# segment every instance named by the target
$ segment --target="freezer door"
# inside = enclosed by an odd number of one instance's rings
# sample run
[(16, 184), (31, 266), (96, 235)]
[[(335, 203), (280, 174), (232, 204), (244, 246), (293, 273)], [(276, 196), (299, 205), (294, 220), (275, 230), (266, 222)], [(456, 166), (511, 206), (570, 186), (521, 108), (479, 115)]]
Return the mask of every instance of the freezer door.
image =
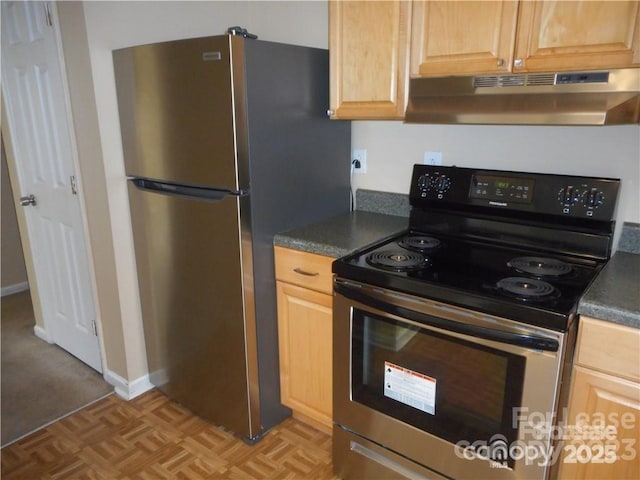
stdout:
[(125, 162), (125, 170), (128, 175), (175, 182), (180, 184), (213, 186), (230, 190), (238, 189), (234, 135), (234, 121), (229, 40), (226, 35), (158, 43), (113, 51), (119, 112)]
[(133, 182), (128, 182), (140, 294), (149, 371), (152, 382), (170, 397), (200, 416), (250, 438), (254, 436), (260, 424), (258, 408), (251, 409), (251, 398), (258, 398), (257, 382), (249, 381), (256, 367), (247, 356), (247, 338), (250, 351), (255, 324), (251, 325), (252, 307), (251, 287), (252, 273), (250, 266), (242, 268), (245, 248), (241, 243), (239, 216), (241, 204), (246, 197), (228, 195), (217, 201), (164, 194), (138, 188)]

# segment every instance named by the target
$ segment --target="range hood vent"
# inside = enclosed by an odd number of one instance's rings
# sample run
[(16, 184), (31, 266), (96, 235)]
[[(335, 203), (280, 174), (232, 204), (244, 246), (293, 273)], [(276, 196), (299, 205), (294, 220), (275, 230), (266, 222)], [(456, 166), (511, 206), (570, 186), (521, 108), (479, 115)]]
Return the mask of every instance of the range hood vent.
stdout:
[(492, 87), (525, 86), (546, 85), (555, 85), (556, 74), (529, 74), (527, 75), (510, 75), (488, 76), (479, 76), (473, 77), (473, 88)]
[(410, 79), (409, 100), (405, 116), (406, 123), (461, 124), (585, 125), (603, 125), (640, 123), (640, 68), (600, 71), (556, 73), (545, 73), (439, 77)]

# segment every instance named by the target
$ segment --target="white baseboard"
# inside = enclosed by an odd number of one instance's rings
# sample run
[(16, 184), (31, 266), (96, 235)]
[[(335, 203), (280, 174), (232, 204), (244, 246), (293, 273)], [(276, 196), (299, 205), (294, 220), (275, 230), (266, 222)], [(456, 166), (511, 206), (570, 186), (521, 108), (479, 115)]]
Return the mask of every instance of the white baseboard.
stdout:
[(28, 290), (29, 286), (28, 282), (22, 282), (17, 284), (9, 285), (0, 289), (0, 296), (2, 297), (13, 294)]
[(105, 381), (113, 386), (117, 395), (126, 400), (130, 400), (138, 396), (147, 391), (151, 390), (154, 386), (149, 380), (149, 376), (145, 375), (137, 379), (130, 382), (110, 370), (105, 370), (103, 377), (104, 377)]
[(53, 338), (49, 336), (48, 332), (42, 327), (38, 325), (34, 325), (34, 334), (39, 338), (44, 341), (48, 343), (53, 344), (54, 342)]

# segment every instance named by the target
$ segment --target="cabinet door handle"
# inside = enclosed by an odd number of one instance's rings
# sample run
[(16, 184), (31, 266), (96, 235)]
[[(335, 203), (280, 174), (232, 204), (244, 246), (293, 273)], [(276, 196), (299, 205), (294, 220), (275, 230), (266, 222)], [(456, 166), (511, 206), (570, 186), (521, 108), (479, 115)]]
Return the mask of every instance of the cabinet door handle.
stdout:
[(302, 269), (298, 267), (296, 267), (293, 271), (299, 274), (312, 277), (320, 275), (319, 274), (319, 272), (309, 272)]

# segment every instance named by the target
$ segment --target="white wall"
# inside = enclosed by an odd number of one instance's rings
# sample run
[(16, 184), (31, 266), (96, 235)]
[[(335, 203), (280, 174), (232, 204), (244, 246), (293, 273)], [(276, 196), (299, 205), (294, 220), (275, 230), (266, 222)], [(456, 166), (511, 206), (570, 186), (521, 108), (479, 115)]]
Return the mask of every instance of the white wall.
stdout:
[[(128, 352), (143, 344), (127, 195), (126, 191), (111, 50), (133, 45), (182, 38), (221, 34), (230, 26), (239, 25), (258, 35), (261, 39), (324, 48), (328, 47), (328, 4), (326, 0), (308, 1), (156, 2), (83, 2), (89, 47), (111, 219), (122, 317)], [(445, 164), (508, 169), (623, 177), (622, 207), (618, 219), (640, 222), (639, 192), (640, 174), (639, 130), (637, 126), (593, 128), (430, 126), (422, 125), (405, 125), (400, 122), (353, 122), (353, 147), (368, 149), (368, 173), (356, 178), (356, 187), (406, 193), (412, 164), (420, 161), (424, 150), (443, 151)], [(146, 369), (141, 355), (129, 357), (129, 373)]]

